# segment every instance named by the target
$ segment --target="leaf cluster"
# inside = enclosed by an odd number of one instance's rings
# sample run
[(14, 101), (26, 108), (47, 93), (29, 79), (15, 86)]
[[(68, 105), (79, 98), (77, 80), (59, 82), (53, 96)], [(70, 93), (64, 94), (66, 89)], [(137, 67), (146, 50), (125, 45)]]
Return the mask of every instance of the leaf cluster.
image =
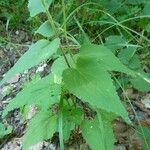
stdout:
[[(41, 35), (41, 39), (31, 45), (29, 49), (6, 74), (0, 84), (3, 84), (17, 73), (21, 73), (41, 63), (49, 60), (53, 61), (50, 74), (42, 78), (38, 76), (29, 81), (17, 95), (12, 99), (3, 112), (3, 118), (11, 111), (17, 108), (21, 109), (25, 107), (34, 106), (37, 108), (36, 114), (30, 121), (26, 132), (23, 138), (23, 150), (28, 149), (30, 145), (33, 145), (40, 141), (51, 139), (55, 133), (59, 133), (60, 148), (64, 150), (64, 141), (69, 139), (71, 134), (80, 130), (83, 137), (91, 149), (96, 150), (107, 150), (114, 149), (115, 138), (113, 134), (112, 121), (120, 116), (127, 124), (131, 123), (124, 105), (117, 94), (114, 82), (118, 83), (118, 79), (114, 81), (117, 77), (124, 81), (126, 79), (128, 83), (132, 83), (134, 88), (144, 92), (150, 91), (150, 84), (149, 73), (144, 72), (138, 56), (144, 47), (143, 43), (149, 43), (149, 39), (145, 35), (130, 28), (126, 23), (130, 20), (133, 28), (142, 21), (140, 19), (138, 23), (134, 20), (141, 18), (146, 19), (150, 13), (147, 8), (148, 1), (128, 1), (101, 0), (101, 6), (97, 0), (92, 2), (90, 1), (81, 4), (80, 0), (75, 2), (72, 0), (68, 1), (38, 0), (29, 0), (28, 7), (30, 12), (30, 16), (34, 17), (40, 14), (45, 14), (47, 18), (36, 31), (35, 34)], [(95, 112), (94, 116), (90, 117), (86, 115), (85, 108), (80, 102), (87, 104), (89, 108)], [(147, 33), (146, 27), (140, 26), (138, 30), (143, 30)], [(120, 83), (118, 88), (123, 88)], [(136, 14), (140, 15), (139, 17), (133, 16)]]

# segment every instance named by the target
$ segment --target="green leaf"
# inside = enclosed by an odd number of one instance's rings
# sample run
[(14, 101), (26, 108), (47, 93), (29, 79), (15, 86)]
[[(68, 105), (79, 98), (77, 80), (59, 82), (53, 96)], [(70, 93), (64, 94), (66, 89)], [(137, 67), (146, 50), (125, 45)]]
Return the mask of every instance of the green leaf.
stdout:
[(146, 2), (146, 0), (134, 0), (130, 1), (132, 0), (127, 0), (127, 3), (130, 4), (134, 5), (138, 5), (142, 4)]
[(137, 70), (136, 71), (141, 69), (141, 65), (140, 61), (138, 57), (139, 56), (135, 54), (130, 61), (128, 65), (129, 68), (133, 70)]
[(87, 57), (91, 58), (92, 61), (96, 62), (100, 69), (110, 71), (117, 71), (132, 75), (135, 75), (135, 73), (122, 64), (119, 60), (110, 50), (105, 47), (101, 45), (87, 44), (82, 46), (81, 45), (80, 56)]
[(23, 138), (23, 150), (28, 150), (29, 146), (33, 145), (41, 141), (50, 139), (56, 131), (57, 127), (57, 116), (53, 115), (52, 115), (50, 111), (42, 111), (37, 114), (36, 115), (30, 122), (26, 132)]
[(136, 48), (134, 47), (127, 47), (129, 48), (122, 49), (118, 55), (119, 58), (121, 62), (127, 66), (128, 66), (128, 68), (135, 70), (137, 70), (141, 68), (141, 66), (140, 61), (138, 57), (135, 53), (136, 52)]
[(13, 128), (9, 126), (7, 129), (5, 128), (4, 124), (0, 123), (0, 138), (4, 138), (2, 137), (10, 133), (11, 133), (12, 129)]
[(150, 8), (149, 10), (150, 6), (150, 2), (147, 2), (144, 7), (143, 12), (142, 10), (142, 15), (150, 15)]
[(15, 108), (19, 108), (24, 106), (25, 105), (35, 105), (41, 108), (41, 109), (45, 109), (45, 110), (49, 108), (49, 107), (55, 103), (59, 102), (60, 95), (61, 91), (61, 85), (56, 84), (53, 82), (54, 80), (52, 75), (50, 75), (42, 79), (35, 82), (32, 82), (26, 86), (25, 87), (21, 92), (19, 92), (15, 98), (11, 100), (11, 101), (6, 107), (3, 112), (3, 117), (5, 117), (8, 113), (10, 111), (14, 110)]
[(71, 132), (75, 127), (75, 125), (80, 125), (82, 121), (83, 111), (81, 108), (76, 108), (73, 106), (65, 106), (63, 109), (63, 136), (65, 140), (68, 140), (70, 136)]
[(56, 39), (51, 42), (47, 40), (43, 39), (41, 40), (40, 40), (36, 43), (32, 45), (31, 46), (29, 49), (17, 62), (6, 74), (4, 78), (0, 83), (1, 86), (5, 81), (6, 81), (16, 74), (19, 73), (21, 73), (26, 70), (38, 64), (43, 61), (49, 59), (55, 52), (56, 54), (57, 49), (58, 49), (60, 44), (60, 40), (58, 39)]
[[(58, 84), (61, 84), (62, 80), (62, 75), (64, 70), (68, 68), (67, 63), (65, 61), (64, 57), (60, 56), (62, 57), (60, 57), (54, 61), (53, 65), (52, 63), (51, 71), (54, 77), (54, 82)], [(69, 63), (73, 68), (74, 64), (74, 63), (70, 56), (71, 55), (66, 55), (67, 59)], [(74, 58), (76, 61), (75, 55)]]
[(147, 25), (146, 25), (145, 29), (149, 34), (150, 30), (150, 24), (149, 24)]
[[(118, 77), (117, 80), (114, 81), (114, 86), (115, 84), (116, 90), (117, 90), (122, 87), (125, 89), (127, 89), (129, 86), (129, 77), (123, 76), (122, 77)], [(118, 85), (118, 83), (119, 83), (119, 84)], [(121, 87), (120, 88), (120, 86), (121, 86)]]
[(5, 134), (5, 128), (4, 124), (0, 123), (0, 138), (2, 138)]
[(69, 121), (68, 123), (67, 120), (64, 120), (64, 124), (65, 122), (63, 129), (63, 138), (65, 141), (69, 139), (71, 132), (75, 127), (75, 124), (74, 123)]
[(138, 77), (137, 75), (136, 77), (131, 79), (131, 82), (134, 88), (138, 89), (140, 91), (145, 92), (149, 92), (150, 90), (150, 73), (146, 73), (142, 72), (143, 73), (138, 73)]
[(82, 120), (81, 121), (83, 113), (82, 109), (78, 107), (76, 108), (75, 109), (74, 104), (73, 106), (69, 106), (64, 108), (63, 111), (63, 115), (65, 120), (67, 120), (67, 122), (70, 121), (76, 124), (76, 125), (80, 125)]
[(129, 48), (122, 49), (118, 55), (118, 57), (123, 64), (128, 65), (130, 61), (134, 55), (136, 51), (136, 48), (134, 47), (127, 47)]
[(52, 66), (51, 70), (53, 75), (54, 75), (54, 82), (58, 84), (61, 84), (62, 80), (62, 74), (64, 70), (68, 68), (68, 67), (63, 57), (58, 57), (60, 58), (56, 59), (52, 65)]
[(137, 133), (142, 139), (143, 143), (142, 148), (143, 146), (143, 150), (149, 150), (150, 148), (150, 128), (143, 126), (138, 126), (137, 129)]
[(120, 101), (118, 96), (115, 90), (115, 88), (112, 82), (112, 80), (108, 72), (105, 71), (104, 68), (101, 69), (98, 64), (85, 57), (79, 57), (77, 61), (76, 68), (70, 68), (65, 70), (63, 74), (63, 78), (66, 88), (73, 94), (83, 101), (87, 102), (92, 106), (97, 107), (95, 108), (100, 108), (107, 111), (108, 112), (112, 112), (118, 115), (123, 117), (127, 122), (129, 122), (128, 115), (125, 109)]
[[(42, 3), (42, 0), (33, 0), (29, 0), (28, 7), (28, 8), (30, 12), (30, 16), (33, 17), (42, 12), (46, 12), (46, 11)], [(43, 0), (44, 1), (46, 6), (47, 6), (47, 10), (52, 2), (52, 0)]]
[[(63, 105), (61, 107), (62, 109), (61, 118), (58, 119), (61, 119), (61, 126), (58, 123), (57, 130), (59, 133), (60, 135), (61, 133), (61, 141), (62, 139), (66, 141), (67, 140), (69, 139), (71, 132), (75, 129), (76, 125), (80, 125), (82, 121), (83, 114), (83, 110), (79, 107), (75, 107), (73, 103), (70, 102), (72, 102), (71, 99), (66, 100), (65, 98), (63, 101)], [(69, 106), (68, 104), (69, 101)], [(59, 128), (61, 127), (61, 129)], [(59, 131), (61, 130), (61, 132)]]
[[(106, 111), (98, 110), (97, 109), (97, 114), (101, 130), (102, 133), (104, 138), (105, 148), (107, 150), (114, 150), (115, 137), (113, 133), (112, 121), (115, 119), (116, 119), (116, 115), (111, 113), (107, 113)], [(109, 141), (108, 139), (109, 136)]]
[[(114, 150), (114, 145), (115, 139), (113, 133), (111, 122), (111, 121), (113, 121), (108, 118), (99, 114), (99, 118), (97, 115), (94, 120), (84, 120), (81, 125), (81, 130), (83, 137), (86, 141), (87, 145), (88, 143), (90, 147), (92, 150), (100, 150), (98, 149), (105, 150)], [(112, 114), (109, 114), (109, 118), (111, 115)], [(100, 119), (101, 116), (101, 121)]]
[(81, 128), (82, 134), (84, 138), (85, 139), (87, 144), (89, 144), (90, 148), (93, 150), (99, 150), (97, 149), (101, 148), (101, 150), (105, 150), (104, 144), (103, 142), (103, 138), (99, 125), (98, 119), (95, 119), (90, 121), (88, 120), (83, 121), (82, 125), (81, 123)]
[(123, 37), (116, 35), (112, 35), (106, 38), (105, 46), (111, 49), (111, 50), (114, 54), (118, 48), (119, 49), (123, 47), (126, 43), (126, 41)]
[(49, 22), (50, 21), (47, 21), (43, 23), (38, 29), (35, 33), (38, 33), (46, 37), (50, 37), (54, 35), (54, 32)]
[(120, 6), (121, 5), (121, 1), (112, 0), (108, 2), (106, 6), (106, 9), (109, 13), (114, 14), (112, 13), (117, 13)]

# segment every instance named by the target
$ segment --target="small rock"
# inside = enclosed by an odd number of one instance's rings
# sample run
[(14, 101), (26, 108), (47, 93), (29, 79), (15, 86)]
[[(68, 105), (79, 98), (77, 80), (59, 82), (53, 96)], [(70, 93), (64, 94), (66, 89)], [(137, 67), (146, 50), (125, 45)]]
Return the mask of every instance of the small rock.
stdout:
[(1, 100), (0, 101), (0, 113), (3, 109), (3, 104)]
[(39, 142), (38, 144), (31, 146), (30, 146), (29, 150), (42, 150), (43, 148), (43, 142)]
[(56, 146), (54, 144), (50, 144), (50, 150), (56, 150)]
[[(136, 112), (139, 120), (147, 119), (148, 118), (148, 114), (144, 112), (139, 110), (139, 111)], [(137, 118), (136, 117), (136, 119), (137, 119)]]
[(114, 149), (119, 150), (126, 150), (126, 147), (123, 145), (117, 145), (115, 146), (116, 148)]
[(43, 72), (45, 68), (47, 65), (48, 64), (43, 64), (43, 65), (38, 67), (36, 71), (36, 73), (41, 72)]
[(20, 149), (21, 141), (19, 138), (16, 138), (6, 144), (4, 146), (1, 150), (20, 150), (21, 148)]
[(20, 74), (16, 74), (16, 75), (12, 77), (9, 81), (6, 82), (10, 84), (17, 83), (18, 82), (20, 78)]
[(9, 85), (10, 86), (5, 86), (2, 90), (3, 95), (6, 96), (10, 94), (13, 90), (14, 87)]
[(28, 70), (26, 70), (25, 69), (24, 74), (28, 74)]
[(44, 67), (40, 66), (42, 67), (38, 67), (36, 71), (36, 73), (41, 72), (45, 71), (44, 70)]
[(10, 47), (9, 50), (12, 51), (13, 49), (13, 47)]
[(35, 115), (36, 111), (36, 107), (34, 106), (30, 106), (29, 109), (27, 116), (27, 120), (28, 118), (29, 120)]
[(141, 102), (145, 105), (145, 107), (150, 109), (150, 94), (147, 94), (142, 100)]
[(0, 102), (5, 96), (5, 94), (4, 96), (3, 91), (4, 90), (0, 89)]
[(43, 143), (44, 147), (48, 147), (48, 146), (50, 143), (44, 141)]
[(17, 35), (19, 35), (19, 31), (18, 30), (14, 33)]

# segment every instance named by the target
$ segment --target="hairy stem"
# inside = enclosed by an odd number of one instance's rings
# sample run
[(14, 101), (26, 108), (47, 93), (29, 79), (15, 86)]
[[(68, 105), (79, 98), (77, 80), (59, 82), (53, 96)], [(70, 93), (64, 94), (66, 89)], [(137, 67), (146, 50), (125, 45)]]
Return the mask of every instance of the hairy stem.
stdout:
[[(63, 13), (64, 27), (64, 33), (67, 46), (68, 44), (69, 46), (68, 41), (67, 34), (67, 30), (66, 17), (66, 9), (64, 0), (62, 0), (62, 5)], [(68, 50), (68, 54), (69, 52), (70, 56), (74, 63), (75, 63), (73, 56), (69, 48)]]
[[(49, 21), (51, 25), (53, 30), (54, 30), (56, 36), (58, 37), (57, 28), (56, 28), (52, 17), (47, 7), (46, 6), (45, 2), (43, 1), (45, 0), (41, 0), (43, 5), (45, 9), (48, 20)], [(65, 61), (68, 67), (70, 68), (70, 65), (68, 61), (64, 51), (63, 50), (61, 46), (60, 49), (61, 51)]]

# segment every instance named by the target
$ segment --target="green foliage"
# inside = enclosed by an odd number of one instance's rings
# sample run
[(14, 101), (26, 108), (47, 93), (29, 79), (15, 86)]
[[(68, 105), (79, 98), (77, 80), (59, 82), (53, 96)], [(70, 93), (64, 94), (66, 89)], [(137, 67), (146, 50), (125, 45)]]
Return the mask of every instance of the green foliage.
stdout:
[(148, 127), (142, 126), (138, 126), (137, 129), (137, 133), (140, 137), (141, 138), (143, 143), (143, 147), (141, 147), (145, 150), (149, 150), (150, 148), (150, 129)]
[(72, 131), (75, 129), (76, 125), (80, 125), (82, 121), (83, 117), (83, 111), (80, 107), (76, 108), (73, 106), (68, 106), (66, 105), (63, 109), (63, 136), (64, 140), (68, 140), (70, 136)]
[(28, 12), (26, 7), (25, 6), (27, 5), (27, 1), (25, 0), (1, 0), (0, 3), (0, 19), (8, 24), (12, 27), (18, 27), (18, 24), (24, 24), (25, 21), (28, 17)]
[(46, 10), (43, 5), (42, 3), (44, 2), (46, 7), (49, 8), (49, 7), (52, 2), (52, 0), (35, 0), (37, 1), (33, 0), (29, 0), (28, 7), (28, 8), (30, 12), (30, 16), (33, 17), (42, 12), (46, 12)]
[(150, 74), (148, 73), (141, 72), (143, 73), (138, 73), (140, 74), (136, 77), (132, 79), (131, 80), (132, 85), (133, 83), (134, 88), (138, 89), (140, 91), (145, 92), (149, 92), (150, 90)]
[(116, 35), (112, 35), (106, 38), (105, 46), (111, 49), (114, 54), (116, 50), (121, 48), (125, 46), (126, 42), (126, 41), (123, 37)]
[(18, 73), (24, 73), (22, 72), (36, 65), (45, 60), (49, 59), (56, 53), (60, 43), (60, 40), (58, 38), (51, 41), (51, 42), (45, 39), (40, 40), (31, 46), (27, 52), (19, 59), (12, 69), (9, 70), (5, 76), (5, 78), (1, 81), (0, 85), (2, 84), (13, 76)]
[(33, 145), (37, 143), (38, 142), (45, 140), (50, 139), (56, 131), (57, 127), (57, 116), (51, 113), (51, 112), (47, 110), (48, 111), (42, 111), (37, 114), (36, 115), (32, 120), (31, 120), (26, 133), (23, 140), (23, 150), (28, 150), (28, 147), (31, 145)]
[[(81, 130), (84, 138), (89, 145), (92, 150), (98, 150), (96, 149), (101, 148), (103, 150), (114, 150), (114, 145), (115, 139), (113, 133), (111, 122), (114, 118), (114, 115), (112, 118), (111, 114), (108, 115), (105, 111), (105, 114), (99, 112), (98, 110), (98, 115), (92, 120), (84, 120), (81, 125)], [(109, 136), (109, 141), (108, 139)]]
[(89, 59), (92, 61), (90, 62), (97, 64), (99, 68), (105, 71), (117, 71), (132, 75), (134, 75), (134, 72), (123, 65), (118, 59), (110, 50), (105, 47), (101, 45), (87, 44), (82, 46), (81, 45), (80, 54), (80, 58), (83, 59), (81, 58)]
[[(127, 72), (125, 71), (131, 72), (127, 68), (122, 65), (121, 64), (117, 59), (117, 58), (113, 57), (113, 54), (109, 53), (109, 50), (105, 49), (104, 47), (93, 45), (85, 45), (80, 51), (80, 55), (77, 60), (76, 67), (74, 68), (70, 68), (64, 71), (63, 76), (64, 82), (68, 90), (82, 100), (88, 102), (91, 106), (95, 107), (100, 108), (109, 112), (112, 112), (122, 116), (126, 121), (129, 121), (127, 115), (127, 114), (116, 93), (110, 76), (107, 70), (113, 70), (122, 71)], [(112, 62), (114, 62), (112, 67), (110, 63), (106, 60), (108, 59)], [(110, 105), (108, 107), (108, 101)]]
[(30, 82), (27, 86), (25, 86), (21, 92), (8, 104), (3, 113), (3, 116), (6, 116), (8, 112), (16, 108), (20, 108), (26, 105), (31, 106), (29, 105), (34, 105), (40, 108), (40, 109), (44, 109), (48, 108), (55, 103), (59, 102), (60, 95), (61, 91), (61, 89), (60, 85), (54, 83), (53, 80), (53, 76), (49, 75), (50, 76), (46, 76), (45, 78), (34, 81), (34, 80)]
[(131, 69), (136, 70), (140, 70), (141, 66), (140, 61), (138, 57), (139, 56), (135, 54), (137, 49), (135, 48), (137, 47), (127, 47), (129, 48), (122, 49), (118, 55), (119, 58), (122, 63), (127, 66)]
[(6, 129), (4, 125), (5, 124), (0, 123), (0, 139), (4, 136), (11, 133), (12, 129), (10, 126)]
[[(142, 64), (139, 57), (142, 52), (145, 43), (150, 43), (149, 39), (145, 35), (145, 27), (149, 25), (145, 20), (144, 25), (138, 26), (140, 23), (139, 18), (146, 19), (148, 16), (147, 1), (139, 1), (101, 0), (101, 6), (98, 0), (88, 1), (83, 4), (79, 1), (68, 0), (68, 1), (60, 0), (62, 1), (42, 0), (29, 0), (28, 6), (31, 18), (39, 15), (43, 18), (41, 26), (34, 32), (42, 35), (42, 39), (31, 45), (29, 49), (6, 74), (0, 84), (1, 85), (18, 73), (22, 73), (26, 70), (48, 60), (52, 60), (53, 63), (51, 69), (50, 74), (43, 78), (39, 77), (32, 79), (29, 83), (25, 84), (21, 91), (12, 99), (3, 112), (3, 118), (11, 111), (17, 108), (27, 107), (31, 105), (36, 106), (37, 110), (36, 115), (31, 119), (24, 137), (23, 144), (23, 149), (28, 149), (30, 145), (33, 145), (40, 141), (51, 139), (54, 133), (59, 132), (60, 150), (64, 149), (64, 142), (69, 139), (70, 135), (75, 133), (79, 133), (80, 131), (90, 148), (94, 150), (113, 150), (114, 146), (115, 138), (113, 134), (112, 121), (118, 117), (122, 117), (122, 119), (128, 123), (131, 123), (127, 112), (116, 91), (119, 87), (114, 86), (112, 76), (120, 81), (125, 80), (126, 85), (130, 81), (133, 85), (133, 87), (142, 91), (150, 91), (149, 87), (150, 83), (149, 75), (142, 73)], [(92, 111), (91, 116), (87, 116), (85, 111), (86, 107)], [(128, 22), (132, 23), (129, 26)], [(144, 56), (149, 57), (149, 54)]]
[(43, 23), (35, 33), (38, 33), (46, 37), (50, 37), (54, 35), (54, 32), (49, 22), (50, 21), (47, 21)]
[[(62, 80), (62, 75), (64, 70), (68, 68), (67, 64), (66, 64), (65, 60), (62, 56), (58, 58), (57, 58), (52, 65), (52, 66), (51, 70), (54, 77), (54, 82), (58, 84), (61, 84)], [(67, 58), (71, 66), (74, 67), (75, 66), (74, 62), (71, 58), (70, 55), (66, 55)], [(76, 54), (74, 57), (74, 61), (76, 58)]]
[(143, 15), (150, 15), (150, 9), (149, 11), (150, 3), (150, 2), (147, 2), (144, 7), (143, 11), (142, 12)]

